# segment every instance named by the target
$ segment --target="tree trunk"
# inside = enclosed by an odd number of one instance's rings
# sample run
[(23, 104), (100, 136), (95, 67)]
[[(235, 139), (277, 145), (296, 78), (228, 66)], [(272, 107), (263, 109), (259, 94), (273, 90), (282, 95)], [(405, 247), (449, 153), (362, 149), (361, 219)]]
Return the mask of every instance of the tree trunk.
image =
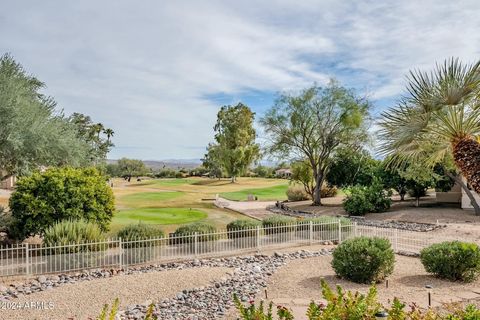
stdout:
[(313, 204), (313, 205), (317, 206), (321, 206), (321, 189), (323, 181), (323, 173), (318, 173), (316, 177), (315, 178), (316, 183), (314, 191)]
[(469, 188), (468, 187), (462, 180), (460, 177), (451, 173), (446, 170), (444, 170), (445, 174), (459, 184), (462, 189), (464, 190), (468, 197), (474, 209), (475, 215), (480, 215), (480, 206), (477, 202), (476, 199)]
[(480, 144), (476, 141), (469, 138), (465, 138), (453, 144), (453, 154), (455, 162), (458, 167), (461, 171), (464, 176), (472, 187), (474, 191), (480, 194)]
[(233, 175), (231, 178), (231, 183), (235, 183), (236, 179), (235, 175), (234, 177)]
[(416, 201), (415, 206), (418, 207), (419, 207), (420, 201), (420, 197), (416, 197)]

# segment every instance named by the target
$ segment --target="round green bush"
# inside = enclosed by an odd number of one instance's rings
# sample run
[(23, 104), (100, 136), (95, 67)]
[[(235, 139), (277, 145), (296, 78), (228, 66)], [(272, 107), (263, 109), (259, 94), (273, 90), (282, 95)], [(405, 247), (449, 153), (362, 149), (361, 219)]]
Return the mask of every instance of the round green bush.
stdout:
[(262, 225), (264, 229), (265, 234), (269, 235), (272, 234), (291, 232), (295, 231), (297, 222), (296, 218), (287, 216), (279, 215), (275, 215), (266, 218), (262, 220)]
[(426, 271), (439, 277), (455, 281), (459, 280), (466, 282), (470, 282), (478, 278), (480, 270), (480, 249), (478, 244), (456, 241), (434, 244), (421, 250), (420, 257), (421, 261), (424, 266)]
[(182, 226), (175, 230), (172, 236), (175, 237), (175, 243), (189, 243), (194, 242), (194, 236), (197, 232), (197, 238), (199, 242), (216, 240), (219, 236), (211, 233), (216, 233), (216, 228), (212, 225), (207, 223), (199, 222), (198, 223), (194, 223)]
[(60, 246), (64, 246), (72, 244), (77, 244), (92, 243), (94, 244), (75, 246), (68, 246), (62, 250), (62, 253), (68, 252), (68, 253), (84, 251), (96, 251), (106, 249), (105, 245), (94, 243), (104, 241), (105, 237), (102, 231), (96, 223), (80, 220), (63, 220), (65, 221), (58, 222), (46, 229), (43, 238), (43, 242), (46, 247)]
[(74, 168), (65, 167), (48, 169), (44, 172), (36, 172), (29, 176), (23, 177), (18, 181), (15, 192), (11, 195), (9, 204), (12, 214), (13, 222), (11, 228), (11, 235), (20, 241), (32, 235), (43, 234), (48, 227), (59, 221), (71, 219), (76, 220), (85, 220), (95, 222), (102, 231), (107, 231), (115, 210), (113, 192), (106, 182), (106, 177), (94, 168)]
[(117, 236), (123, 240), (121, 241), (127, 241), (126, 246), (129, 247), (137, 247), (146, 246), (150, 243), (145, 241), (131, 242), (127, 242), (129, 241), (142, 240), (156, 238), (162, 238), (165, 236), (163, 231), (153, 226), (140, 222), (137, 224), (132, 224), (126, 226), (117, 233)]
[(391, 197), (391, 191), (387, 191), (383, 189), (383, 185), (379, 181), (375, 180), (370, 186), (356, 186), (349, 189), (348, 194), (343, 203), (344, 208), (347, 213), (353, 216), (359, 216), (371, 212), (386, 212), (390, 207), (392, 202)]
[(227, 235), (229, 239), (233, 239), (245, 237), (256, 237), (257, 232), (256, 229), (260, 224), (260, 222), (255, 220), (249, 220), (242, 219), (229, 222), (226, 227), (227, 231)]
[(395, 259), (394, 252), (391, 247), (390, 242), (386, 239), (374, 237), (360, 237), (349, 239), (341, 243), (333, 252), (332, 266), (338, 276), (352, 281), (358, 283), (364, 283), (379, 282), (383, 280), (393, 272)]

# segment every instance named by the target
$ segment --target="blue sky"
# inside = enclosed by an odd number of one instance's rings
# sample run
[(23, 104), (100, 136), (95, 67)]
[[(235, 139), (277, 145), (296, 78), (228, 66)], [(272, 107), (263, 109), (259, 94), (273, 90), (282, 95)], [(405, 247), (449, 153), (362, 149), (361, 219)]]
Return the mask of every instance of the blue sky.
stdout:
[(346, 86), (355, 88), (359, 94), (368, 96), (374, 103), (376, 113), (393, 104), (403, 91), (406, 73), (413, 68), (430, 69), (437, 63), (453, 55), (467, 61), (478, 60), (480, 51), (480, 3), (476, 1), (184, 1), (130, 1), (116, 0), (94, 1), (16, 1), (2, 0), (0, 14), (0, 53), (9, 52), (29, 71), (47, 84), (46, 93), (54, 97), (65, 113), (82, 112), (114, 129), (116, 146), (109, 158), (129, 157), (143, 159), (202, 158), (206, 144), (212, 140), (216, 113), (221, 105), (241, 101), (252, 107), (259, 117), (271, 105), (277, 92), (298, 90), (315, 82), (321, 85), (334, 76)]

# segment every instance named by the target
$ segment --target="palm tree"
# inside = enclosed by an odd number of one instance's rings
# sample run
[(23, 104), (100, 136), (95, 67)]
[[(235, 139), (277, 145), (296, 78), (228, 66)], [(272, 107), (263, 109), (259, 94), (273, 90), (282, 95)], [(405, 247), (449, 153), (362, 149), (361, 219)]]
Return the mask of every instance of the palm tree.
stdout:
[(397, 106), (382, 113), (379, 135), (382, 140), (380, 151), (386, 155), (393, 155), (391, 165), (400, 166), (403, 162), (422, 159), (431, 166), (441, 162), (448, 156), (453, 156), (455, 164), (476, 192), (480, 194), (480, 61), (474, 64), (463, 64), (457, 59), (452, 58), (439, 65), (430, 73), (411, 71), (407, 87), (408, 93)]
[(103, 132), (107, 137), (107, 142), (110, 143), (111, 136), (112, 137), (113, 137), (115, 132), (110, 128), (106, 128), (106, 130), (105, 128)]
[(94, 124), (92, 127), (93, 132), (96, 134), (97, 140), (98, 142), (100, 139), (100, 135), (104, 129), (104, 125), (101, 123), (96, 123), (98, 124)]

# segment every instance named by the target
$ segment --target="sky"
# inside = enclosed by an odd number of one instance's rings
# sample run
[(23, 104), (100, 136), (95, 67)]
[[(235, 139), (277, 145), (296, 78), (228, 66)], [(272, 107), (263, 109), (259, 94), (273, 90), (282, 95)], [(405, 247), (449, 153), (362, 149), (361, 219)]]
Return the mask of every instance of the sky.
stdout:
[[(280, 92), (296, 92), (314, 83), (324, 85), (333, 77), (373, 102), (375, 115), (394, 104), (404, 90), (407, 72), (412, 69), (428, 70), (449, 57), (458, 57), (466, 62), (478, 61), (480, 49), (480, 1), (470, 1), (327, 1), (272, 1), (212, 1), (105, 0), (101, 1), (0, 0), (0, 54), (9, 53), (28, 71), (47, 84), (44, 93), (53, 96), (65, 113), (82, 112), (116, 131), (113, 140), (116, 146), (108, 156), (112, 159), (127, 157), (148, 160), (177, 159), (200, 159), (204, 154), (206, 145), (213, 140), (213, 128), (218, 109), (225, 104), (247, 103), (255, 112), (258, 119), (270, 107)], [(260, 138), (262, 129), (256, 124)]]

